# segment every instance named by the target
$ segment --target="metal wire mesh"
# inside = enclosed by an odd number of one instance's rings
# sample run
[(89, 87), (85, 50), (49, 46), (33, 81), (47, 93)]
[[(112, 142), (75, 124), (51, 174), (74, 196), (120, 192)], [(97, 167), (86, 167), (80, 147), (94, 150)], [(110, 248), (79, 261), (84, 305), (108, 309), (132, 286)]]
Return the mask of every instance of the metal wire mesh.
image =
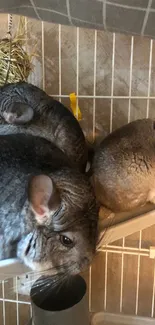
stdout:
[[(94, 262), (89, 271), (88, 281), (89, 287), (89, 303), (90, 311), (102, 311), (126, 313), (151, 317), (155, 317), (154, 309), (155, 289), (155, 261), (149, 259), (150, 250), (149, 247), (155, 244), (153, 234), (154, 230), (152, 226), (151, 230), (142, 231), (128, 238), (122, 238), (122, 240), (102, 248), (98, 260)], [(144, 101), (145, 107), (144, 117), (150, 117), (150, 102), (155, 99), (151, 86), (152, 78), (152, 71), (154, 74), (154, 67), (152, 64), (154, 44), (154, 40), (148, 40), (147, 43), (149, 47), (149, 59), (144, 68), (147, 69), (147, 89), (146, 93), (140, 92), (137, 94), (133, 93), (133, 66), (135, 43), (135, 39), (137, 45), (137, 39), (133, 36), (127, 39), (130, 50), (129, 56), (128, 77), (128, 93), (116, 94), (115, 89), (115, 65), (118, 54), (118, 48), (116, 52), (117, 40), (116, 34), (112, 34), (111, 61), (111, 75), (108, 95), (104, 91), (103, 95), (98, 93), (97, 72), (97, 66), (99, 58), (98, 53), (98, 42), (102, 32), (94, 31), (90, 31), (93, 42), (92, 48), (93, 64), (93, 72), (92, 91), (81, 92), (80, 79), (81, 60), (80, 43), (80, 36), (82, 32), (79, 28), (74, 28), (75, 65), (74, 66), (75, 77), (74, 84), (78, 101), (83, 100), (91, 100), (92, 106), (92, 111), (91, 138), (95, 141), (96, 133), (96, 118), (98, 114), (98, 109), (97, 100), (110, 100), (109, 108), (109, 116), (107, 129), (110, 133), (113, 129), (115, 120), (119, 120), (119, 114), (114, 114), (114, 106), (115, 100), (121, 101), (125, 100), (127, 104), (127, 123), (132, 120), (132, 112), (134, 108), (132, 102), (134, 100)], [(0, 318), (3, 325), (15, 324), (20, 325), (25, 324), (25, 318), (21, 318), (20, 313), (20, 306), (23, 305), (23, 308), (29, 308), (28, 317), (30, 316), (30, 303), (27, 298), (23, 297), (18, 294), (17, 286), (18, 278), (16, 278), (16, 290), (12, 291), (14, 295), (10, 297), (11, 286), (8, 287), (7, 283), (3, 281), (1, 285), (0, 302)], [(58, 93), (48, 93), (63, 102), (69, 98), (69, 93), (63, 93), (63, 86), (62, 60), (63, 50), (63, 35), (62, 31), (63, 27), (60, 24), (57, 28), (57, 34), (56, 39), (58, 50), (58, 67), (57, 71), (58, 83)], [(46, 79), (48, 71), (45, 65), (46, 61), (46, 44), (45, 35), (46, 31), (44, 22), (40, 22), (40, 29), (41, 43), (39, 68), (42, 72), (38, 72), (38, 64), (33, 76), (30, 77), (30, 81), (38, 80), (39, 76), (42, 75), (40, 85), (46, 91)], [(11, 316), (8, 318), (8, 306), (15, 305), (15, 309), (12, 313), (14, 321), (11, 324)], [(133, 263), (133, 277), (129, 265), (129, 258)], [(29, 35), (26, 46), (29, 47)], [(132, 285), (132, 294), (128, 293)], [(49, 29), (56, 28), (52, 24)], [(31, 26), (36, 23), (31, 20)], [(115, 282), (116, 285), (114, 289), (112, 287)], [(85, 116), (85, 110), (83, 110), (83, 116)], [(113, 260), (117, 265), (116, 269)], [(138, 115), (141, 117), (139, 110)], [(146, 296), (144, 293), (146, 288)]]

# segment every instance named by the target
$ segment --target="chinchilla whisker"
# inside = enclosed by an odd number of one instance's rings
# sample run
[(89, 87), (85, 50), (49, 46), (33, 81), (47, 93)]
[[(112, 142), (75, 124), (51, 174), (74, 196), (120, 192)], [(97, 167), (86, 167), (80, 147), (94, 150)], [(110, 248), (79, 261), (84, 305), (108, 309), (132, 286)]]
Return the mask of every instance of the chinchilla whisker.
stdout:
[[(47, 281), (46, 282), (45, 284), (43, 280), (43, 282), (42, 285), (37, 286), (38, 289), (36, 292), (32, 293), (32, 296), (36, 296), (34, 295), (38, 294), (38, 290), (41, 292), (45, 293), (44, 294), (42, 298), (42, 301), (41, 302), (46, 298), (55, 287), (56, 287), (58, 291), (64, 283), (66, 279), (66, 277), (68, 276), (64, 275), (60, 277), (58, 275), (58, 279), (54, 282)], [(33, 287), (35, 288), (35, 284)]]

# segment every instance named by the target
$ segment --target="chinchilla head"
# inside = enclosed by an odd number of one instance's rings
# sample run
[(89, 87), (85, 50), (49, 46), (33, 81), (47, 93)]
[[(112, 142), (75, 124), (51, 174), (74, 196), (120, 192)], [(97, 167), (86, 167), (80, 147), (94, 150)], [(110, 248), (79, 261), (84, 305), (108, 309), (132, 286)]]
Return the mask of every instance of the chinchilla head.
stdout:
[(49, 275), (60, 273), (71, 274), (77, 274), (91, 263), (96, 248), (97, 232), (98, 210), (93, 192), (87, 178), (81, 173), (65, 169), (48, 175), (38, 175), (31, 178), (28, 187), (28, 198), (27, 217), (32, 224), (32, 230), (27, 235), (23, 237), (18, 246), (18, 255), (24, 262), (28, 266), (34, 270)]

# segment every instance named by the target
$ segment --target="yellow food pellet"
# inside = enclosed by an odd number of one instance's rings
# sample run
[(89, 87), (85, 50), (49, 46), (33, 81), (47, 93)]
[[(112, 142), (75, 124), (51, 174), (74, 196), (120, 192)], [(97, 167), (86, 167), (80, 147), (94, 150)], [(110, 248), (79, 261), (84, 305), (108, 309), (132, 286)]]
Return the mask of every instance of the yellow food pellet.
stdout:
[(75, 93), (71, 93), (70, 96), (70, 106), (74, 115), (77, 119), (78, 121), (82, 119), (82, 115), (79, 107), (77, 104), (77, 98)]

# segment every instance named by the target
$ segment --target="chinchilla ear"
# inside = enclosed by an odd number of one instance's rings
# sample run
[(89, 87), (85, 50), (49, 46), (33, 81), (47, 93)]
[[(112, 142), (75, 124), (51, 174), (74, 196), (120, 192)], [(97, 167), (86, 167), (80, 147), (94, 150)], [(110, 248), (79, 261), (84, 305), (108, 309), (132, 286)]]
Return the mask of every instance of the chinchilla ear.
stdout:
[(34, 113), (33, 109), (27, 104), (18, 102), (12, 102), (8, 107), (3, 113), (3, 117), (7, 123), (12, 124), (21, 124), (21, 125), (29, 122), (33, 119)]
[(29, 183), (28, 190), (28, 198), (32, 209), (35, 214), (37, 222), (40, 224), (44, 224), (49, 222), (51, 217), (52, 212), (56, 211), (60, 206), (61, 200), (59, 192), (55, 184), (49, 176), (45, 175), (39, 175), (32, 177)]

